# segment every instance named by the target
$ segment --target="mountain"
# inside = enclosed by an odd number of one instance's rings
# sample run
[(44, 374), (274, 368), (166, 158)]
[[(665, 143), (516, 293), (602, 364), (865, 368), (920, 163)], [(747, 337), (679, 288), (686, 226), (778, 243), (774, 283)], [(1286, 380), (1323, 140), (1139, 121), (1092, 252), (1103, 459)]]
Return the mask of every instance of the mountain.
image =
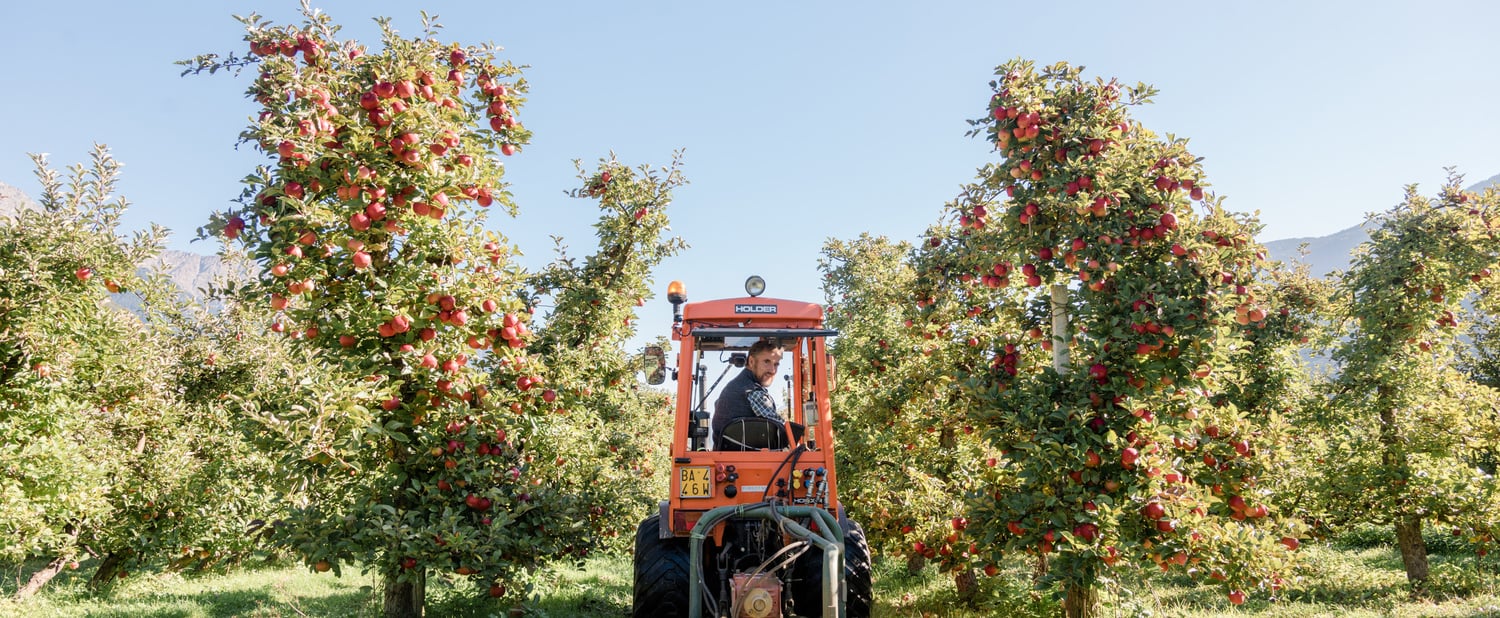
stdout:
[(227, 274), (229, 270), (217, 255), (208, 255), (172, 250), (164, 250), (157, 257), (142, 264), (139, 273), (144, 277), (153, 269), (162, 272), (180, 289), (196, 297), (201, 296), (200, 292), (221, 275)]
[[(204, 296), (203, 292), (211, 283), (229, 273), (231, 269), (223, 264), (218, 256), (171, 250), (164, 250), (155, 257), (140, 265), (137, 270), (138, 275), (144, 278), (150, 276), (153, 270), (159, 271), (167, 277), (183, 296), (201, 301)], [(134, 294), (123, 293), (112, 295), (114, 303), (139, 315), (142, 314), (140, 298)]]
[[(1322, 277), (1334, 271), (1348, 268), (1353, 250), (1369, 239), (1366, 222), (1327, 236), (1319, 237), (1302, 237), (1265, 242), (1269, 258), (1290, 263), (1295, 262), (1308, 264), (1313, 276)], [(1304, 244), (1307, 254), (1302, 254)]]
[(24, 209), (32, 209), (39, 208), (38, 204), (20, 190), (0, 181), (0, 219), (9, 218)]
[[(138, 271), (141, 276), (146, 276), (153, 270), (158, 270), (166, 275), (176, 287), (188, 296), (200, 298), (202, 290), (217, 278), (228, 273), (230, 269), (222, 264), (218, 256), (171, 250), (164, 250), (156, 257), (140, 265)], [(0, 220), (8, 219), (22, 210), (41, 208), (38, 204), (22, 191), (0, 181)], [(139, 307), (139, 298), (129, 294), (117, 294), (114, 299), (118, 305), (136, 312)]]
[[(1325, 276), (1332, 271), (1347, 269), (1354, 250), (1368, 239), (1368, 221), (1330, 235), (1319, 237), (1302, 237), (1270, 241), (1265, 243), (1269, 257), (1274, 260), (1281, 260), (1289, 263), (1294, 261), (1308, 264), (1313, 276)], [(1467, 187), (1466, 191), (1477, 192), (1493, 186), (1500, 187), (1500, 173), (1486, 180)], [(1307, 255), (1303, 256), (1298, 252), (1303, 244), (1307, 245)]]

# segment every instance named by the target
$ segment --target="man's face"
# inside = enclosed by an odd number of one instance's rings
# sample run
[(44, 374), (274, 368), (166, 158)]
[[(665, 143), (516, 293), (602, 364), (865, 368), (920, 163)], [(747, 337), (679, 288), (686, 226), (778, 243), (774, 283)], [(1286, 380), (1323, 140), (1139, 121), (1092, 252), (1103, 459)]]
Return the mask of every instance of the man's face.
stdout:
[(762, 352), (748, 357), (746, 366), (755, 380), (763, 386), (771, 386), (781, 361), (782, 353), (772, 350)]

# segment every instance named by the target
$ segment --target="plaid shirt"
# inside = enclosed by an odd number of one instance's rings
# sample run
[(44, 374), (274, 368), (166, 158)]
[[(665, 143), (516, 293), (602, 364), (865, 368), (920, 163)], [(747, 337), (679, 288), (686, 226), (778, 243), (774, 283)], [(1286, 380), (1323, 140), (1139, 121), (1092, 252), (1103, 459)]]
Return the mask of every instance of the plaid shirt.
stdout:
[(756, 384), (746, 392), (746, 397), (752, 410), (759, 416), (773, 421), (779, 424), (784, 422), (776, 409), (774, 398), (765, 387)]

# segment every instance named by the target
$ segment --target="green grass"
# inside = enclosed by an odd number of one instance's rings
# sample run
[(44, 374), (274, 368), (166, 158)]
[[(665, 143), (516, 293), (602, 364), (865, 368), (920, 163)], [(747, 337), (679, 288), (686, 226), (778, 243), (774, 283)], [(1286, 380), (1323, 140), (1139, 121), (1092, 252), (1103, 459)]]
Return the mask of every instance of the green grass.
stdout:
[[(1432, 590), (1426, 599), (1414, 600), (1409, 596), (1398, 554), (1387, 546), (1337, 547), (1308, 544), (1303, 549), (1308, 567), (1275, 601), (1257, 593), (1242, 607), (1231, 606), (1220, 589), (1197, 584), (1183, 577), (1147, 577), (1145, 572), (1124, 571), (1104, 593), (1109, 602), (1102, 616), (1313, 618), (1500, 617), (1500, 569), (1493, 561), (1477, 564), (1471, 555), (1432, 554)], [(91, 594), (84, 585), (92, 565), (86, 563), (80, 571), (63, 573), (39, 597), (23, 603), (0, 599), (0, 616), (23, 618), (58, 617), (184, 617), (379, 616), (379, 584), (371, 577), (347, 572), (344, 577), (312, 573), (297, 565), (266, 566), (193, 574), (135, 574), (104, 595)], [(899, 560), (876, 562), (876, 616), (910, 618), (1060, 617), (1060, 607), (1046, 594), (1030, 590), (1028, 565), (1018, 561), (995, 578), (980, 577), (980, 593), (969, 603), (958, 599), (951, 576), (929, 568), (911, 575)], [(599, 556), (578, 567), (564, 567), (534, 586), (527, 615), (559, 618), (616, 618), (629, 615), (631, 598), (631, 558)], [(429, 582), (429, 616), (509, 616), (509, 608), (450, 581), (436, 578)], [(0, 587), (0, 594), (11, 594), (21, 573), (12, 571)]]
[(633, 569), (631, 557), (627, 556), (595, 557), (584, 564), (584, 568), (562, 568), (550, 585), (538, 585), (534, 590), (538, 599), (534, 605), (538, 613), (557, 618), (567, 617), (588, 618), (616, 618), (629, 616), (631, 611)]
[[(141, 617), (180, 618), (216, 617), (351, 616), (378, 614), (380, 599), (362, 586), (373, 586), (374, 579), (349, 572), (342, 579), (329, 573), (312, 573), (300, 567), (268, 566), (187, 575), (178, 573), (131, 574), (106, 594), (93, 594), (85, 587), (94, 564), (85, 562), (79, 571), (59, 574), (39, 596), (20, 604), (8, 598), (0, 600), (0, 615), (20, 618), (65, 617), (112, 618)], [(4, 593), (14, 593), (16, 573), (12, 572), (5, 583)]]
[(1151, 599), (1141, 604), (1155, 615), (1171, 617), (1266, 616), (1296, 618), (1329, 617), (1374, 618), (1379, 617), (1443, 617), (1500, 616), (1500, 577), (1493, 564), (1478, 565), (1472, 557), (1431, 554), (1430, 592), (1424, 599), (1412, 599), (1398, 552), (1388, 547), (1345, 549), (1308, 545), (1304, 547), (1307, 568), (1274, 601), (1264, 594), (1252, 595), (1243, 607), (1233, 608), (1219, 588), (1194, 584), (1182, 578), (1154, 582)]

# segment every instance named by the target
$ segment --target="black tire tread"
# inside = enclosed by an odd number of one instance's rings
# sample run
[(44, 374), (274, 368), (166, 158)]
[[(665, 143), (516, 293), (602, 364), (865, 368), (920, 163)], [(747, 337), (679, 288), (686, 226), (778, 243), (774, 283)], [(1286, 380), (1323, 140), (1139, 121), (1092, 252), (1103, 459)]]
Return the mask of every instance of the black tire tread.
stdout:
[(841, 518), (839, 522), (845, 536), (845, 571), (847, 618), (869, 618), (873, 604), (873, 584), (871, 555), (863, 528), (851, 519)]
[[(845, 599), (847, 618), (868, 618), (872, 612), (873, 596), (872, 565), (868, 543), (862, 528), (858, 523), (841, 516), (839, 523), (844, 535), (844, 576), (846, 588)], [(793, 570), (797, 588), (792, 591), (795, 606), (799, 615), (805, 615), (809, 608), (819, 608), (821, 603), (822, 561), (821, 551), (814, 549), (799, 559)]]
[(686, 618), (688, 614), (688, 595), (690, 559), (689, 546), (685, 540), (675, 538), (659, 539), (659, 515), (651, 515), (639, 525), (635, 542), (633, 600), (632, 618)]

